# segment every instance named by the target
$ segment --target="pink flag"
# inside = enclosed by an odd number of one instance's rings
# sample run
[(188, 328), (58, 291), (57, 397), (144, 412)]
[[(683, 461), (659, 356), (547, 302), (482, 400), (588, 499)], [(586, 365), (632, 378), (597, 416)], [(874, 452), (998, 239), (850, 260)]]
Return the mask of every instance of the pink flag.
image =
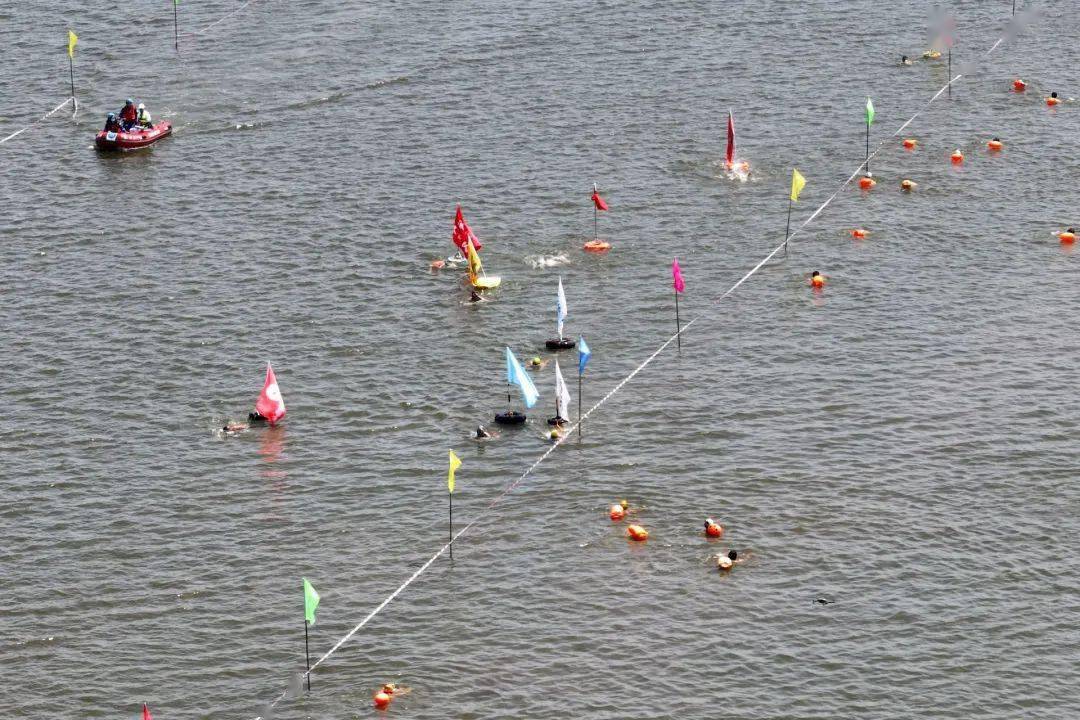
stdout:
[(461, 252), (463, 256), (467, 256), (467, 243), (471, 241), (475, 250), (479, 252), (482, 248), (482, 244), (473, 232), (464, 218), (460, 205), (458, 205), (456, 211), (452, 240)]
[(144, 702), (142, 712), (142, 720), (153, 720), (146, 704)]
[(256, 411), (265, 418), (272, 426), (286, 415), (286, 410), (274, 372), (270, 364), (268, 363), (264, 387), (256, 403)]
[(673, 259), (672, 271), (674, 283), (674, 288), (677, 293), (683, 293), (685, 290), (685, 284), (681, 273), (681, 269), (677, 260), (678, 259)]

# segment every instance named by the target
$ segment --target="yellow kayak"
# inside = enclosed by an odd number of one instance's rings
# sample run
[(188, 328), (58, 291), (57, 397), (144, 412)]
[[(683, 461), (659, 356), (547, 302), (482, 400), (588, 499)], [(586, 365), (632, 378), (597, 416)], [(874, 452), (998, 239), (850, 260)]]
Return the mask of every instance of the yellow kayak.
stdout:
[(497, 276), (480, 276), (470, 275), (470, 282), (473, 288), (482, 289), (493, 289), (498, 287), (501, 283), (501, 277)]

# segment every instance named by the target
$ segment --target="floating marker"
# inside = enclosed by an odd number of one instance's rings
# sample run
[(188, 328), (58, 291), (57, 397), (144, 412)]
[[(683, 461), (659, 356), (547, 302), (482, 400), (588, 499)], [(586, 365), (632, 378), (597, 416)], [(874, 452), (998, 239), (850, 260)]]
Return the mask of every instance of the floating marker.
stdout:
[(964, 158), (962, 153), (960, 149), (956, 149), (950, 157), (951, 162), (955, 165), (959, 165), (963, 163)]
[(1019, 93), (1026, 91), (1026, 84), (1021, 78), (1016, 78), (1013, 82), (1013, 88), (1014, 92)]
[(870, 190), (876, 186), (876, 182), (869, 174), (859, 179), (859, 185), (860, 189), (865, 190)]
[(996, 137), (989, 141), (988, 140), (987, 146), (990, 151), (995, 152), (1001, 151), (1003, 148), (1003, 143)]
[(916, 148), (917, 144), (917, 140), (913, 138), (905, 138), (903, 141), (903, 147), (908, 150), (912, 150)]
[(627, 535), (632, 540), (641, 542), (647, 540), (649, 536), (649, 534), (647, 530), (641, 526), (634, 524), (627, 527)]
[(861, 228), (857, 228), (850, 231), (852, 236), (852, 237), (859, 240), (866, 239), (870, 232)]
[(1056, 234), (1061, 243), (1070, 245), (1075, 243), (1076, 237), (1073, 227), (1063, 232)]

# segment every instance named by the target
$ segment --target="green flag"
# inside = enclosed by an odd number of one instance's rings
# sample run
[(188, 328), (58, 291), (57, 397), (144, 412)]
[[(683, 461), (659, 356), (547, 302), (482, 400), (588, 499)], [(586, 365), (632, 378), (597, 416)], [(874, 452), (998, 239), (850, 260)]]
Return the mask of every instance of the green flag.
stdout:
[(305, 577), (303, 583), (305, 602), (305, 618), (309, 625), (314, 626), (316, 619), (316, 611), (320, 601), (320, 597), (314, 588)]
[(875, 116), (875, 112), (874, 107), (870, 98), (868, 96), (866, 106), (866, 122), (868, 126), (872, 124)]

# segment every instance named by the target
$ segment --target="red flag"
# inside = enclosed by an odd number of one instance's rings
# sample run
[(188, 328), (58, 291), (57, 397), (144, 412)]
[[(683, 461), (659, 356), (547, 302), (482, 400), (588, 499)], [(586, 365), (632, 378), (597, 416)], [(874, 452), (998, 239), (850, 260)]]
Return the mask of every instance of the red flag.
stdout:
[(268, 363), (264, 387), (256, 403), (256, 411), (265, 418), (272, 426), (285, 416), (286, 410), (274, 372), (270, 364)]
[(153, 720), (146, 704), (144, 702), (142, 712), (142, 720)]
[(597, 210), (603, 211), (607, 211), (609, 209), (608, 206), (601, 196), (599, 195), (597, 190), (594, 187), (594, 191), (592, 195), (592, 200)]
[(733, 167), (735, 155), (735, 132), (732, 113), (729, 109), (727, 135), (726, 166), (729, 168)]
[(672, 269), (674, 288), (677, 293), (683, 293), (685, 290), (685, 284), (681, 273), (681, 269), (676, 258), (673, 261)]
[(452, 240), (463, 255), (467, 257), (467, 243), (471, 240), (474, 250), (479, 251), (482, 247), (482, 245), (465, 220), (460, 205), (458, 205), (456, 211)]

